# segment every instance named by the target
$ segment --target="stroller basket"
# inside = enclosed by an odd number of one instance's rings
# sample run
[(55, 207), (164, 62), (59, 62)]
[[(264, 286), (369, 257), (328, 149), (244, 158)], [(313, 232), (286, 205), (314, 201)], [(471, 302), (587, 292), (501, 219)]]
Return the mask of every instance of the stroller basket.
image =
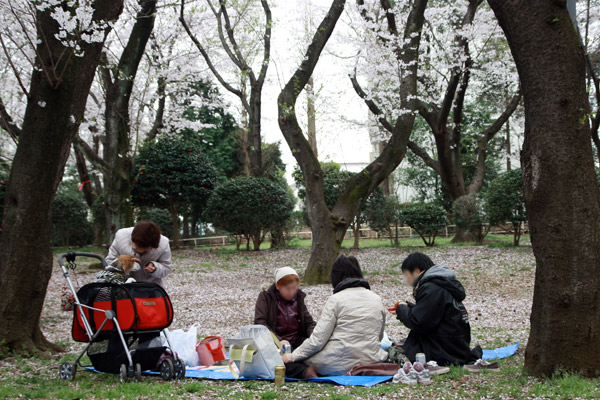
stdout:
[[(139, 282), (123, 284), (104, 282), (97, 282), (85, 285), (77, 292), (77, 296), (82, 304), (101, 310), (112, 310), (116, 314), (122, 333), (152, 330), (162, 330), (171, 324), (173, 317), (173, 308), (168, 295), (162, 287), (156, 284)], [(81, 342), (87, 342), (91, 339), (87, 335), (81, 313), (75, 308), (72, 331), (73, 340)], [(85, 316), (94, 332), (98, 329), (106, 317), (104, 312), (87, 308), (82, 308)], [(102, 329), (99, 339), (116, 330), (112, 320), (108, 320)]]

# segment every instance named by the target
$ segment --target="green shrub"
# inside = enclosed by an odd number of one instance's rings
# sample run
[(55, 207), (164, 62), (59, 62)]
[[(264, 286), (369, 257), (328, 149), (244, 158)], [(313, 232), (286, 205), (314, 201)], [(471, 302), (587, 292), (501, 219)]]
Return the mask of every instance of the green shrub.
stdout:
[(518, 247), (521, 234), (521, 226), (527, 219), (524, 201), (522, 173), (520, 169), (516, 169), (507, 172), (501, 175), (492, 181), (489, 187), (486, 197), (486, 208), (490, 223), (493, 225), (500, 225), (508, 222), (512, 224), (514, 238), (513, 243)]
[(172, 219), (168, 210), (164, 209), (156, 208), (145, 208), (141, 210), (141, 211), (136, 221), (152, 221), (160, 227), (161, 231), (167, 234), (171, 234), (173, 227)]
[(59, 191), (56, 195), (52, 205), (52, 222), (53, 226), (52, 245), (65, 247), (72, 246), (76, 246), (80, 247), (91, 244), (94, 240), (94, 236), (92, 226), (88, 219), (88, 207), (83, 198), (77, 196), (69, 195)]
[[(232, 234), (245, 237), (248, 242), (252, 240), (255, 251), (259, 249), (266, 233), (272, 229), (285, 225), (293, 210), (293, 200), (284, 187), (265, 178), (245, 177), (233, 178), (217, 187), (209, 200), (204, 214), (207, 222), (211, 222), (217, 228), (224, 229)], [(239, 249), (240, 240), (237, 244)]]
[(171, 216), (173, 226), (171, 239), (177, 244), (179, 240), (179, 216), (182, 211), (191, 206), (196, 206), (203, 210), (217, 182), (217, 172), (213, 164), (200, 150), (198, 143), (192, 140), (185, 140), (176, 137), (164, 136), (142, 147), (136, 159), (132, 175), (132, 201), (136, 206), (156, 207), (168, 210)]
[(406, 206), (402, 209), (401, 214), (402, 221), (416, 231), (422, 239), (426, 246), (434, 246), (436, 236), (445, 228), (447, 222), (447, 213), (444, 208), (438, 205), (429, 203), (417, 203)]
[(398, 231), (398, 227), (400, 224), (400, 217), (399, 204), (395, 196), (375, 195), (377, 190), (367, 199), (364, 209), (364, 217), (370, 228), (382, 236), (389, 238), (393, 246), (399, 246)]

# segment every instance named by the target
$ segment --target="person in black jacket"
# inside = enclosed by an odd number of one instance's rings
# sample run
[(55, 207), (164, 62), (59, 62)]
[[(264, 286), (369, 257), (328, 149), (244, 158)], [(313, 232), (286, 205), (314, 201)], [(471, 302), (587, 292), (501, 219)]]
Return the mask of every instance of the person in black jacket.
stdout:
[(459, 365), (470, 364), (481, 358), (481, 348), (470, 349), (471, 334), (468, 313), (462, 302), (466, 296), (464, 287), (456, 278), (455, 274), (449, 268), (439, 265), (435, 265), (429, 257), (422, 253), (416, 252), (409, 255), (403, 262), (401, 268), (408, 284), (412, 286), (415, 303), (399, 303), (396, 309), (397, 318), (407, 327), (411, 330), (402, 347), (405, 355), (410, 361), (414, 362), (416, 353), (424, 353), (428, 361), (432, 360), (441, 365)]

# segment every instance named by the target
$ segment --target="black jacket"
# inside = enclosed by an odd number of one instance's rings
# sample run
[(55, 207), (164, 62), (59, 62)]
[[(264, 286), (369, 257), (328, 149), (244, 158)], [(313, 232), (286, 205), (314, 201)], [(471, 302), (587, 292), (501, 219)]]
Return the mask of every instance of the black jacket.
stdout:
[(436, 265), (423, 273), (414, 283), (414, 293), (416, 304), (399, 305), (396, 310), (398, 319), (411, 330), (403, 346), (404, 353), (409, 360), (414, 363), (416, 353), (424, 353), (428, 361), (433, 360), (442, 365), (461, 365), (471, 363), (481, 358), (481, 348), (470, 349), (471, 334), (467, 310), (462, 303), (466, 295), (465, 290), (452, 271), (445, 267)]
[[(275, 285), (273, 284), (266, 290), (262, 290), (258, 297), (255, 308), (254, 324), (259, 325), (264, 325), (268, 328), (280, 339), (282, 339), (276, 334), (277, 328), (277, 316), (278, 310)], [(305, 301), (306, 294), (302, 290), (298, 290), (297, 298), (299, 331), (299, 337), (309, 338), (316, 324), (306, 306)]]

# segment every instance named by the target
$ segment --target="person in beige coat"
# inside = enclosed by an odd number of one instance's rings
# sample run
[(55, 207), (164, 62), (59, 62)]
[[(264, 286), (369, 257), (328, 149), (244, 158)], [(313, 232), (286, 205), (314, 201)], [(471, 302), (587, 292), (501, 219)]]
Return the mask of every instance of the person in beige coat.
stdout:
[(311, 336), (299, 347), (290, 354), (284, 354), (284, 362), (301, 362), (317, 368), (319, 375), (326, 376), (344, 375), (357, 364), (367, 364), (387, 361), (388, 353), (381, 349), (380, 343), (384, 332), (386, 317), (386, 311), (379, 296), (371, 292), (369, 284), (364, 280), (357, 260), (353, 257), (340, 256), (334, 263), (332, 267), (331, 278), (334, 293), (327, 301)]
[(171, 251), (168, 238), (162, 235), (159, 227), (154, 222), (148, 221), (140, 221), (134, 227), (124, 228), (117, 231), (106, 258), (106, 262), (110, 265), (121, 255), (129, 255), (135, 257), (135, 261), (139, 263), (141, 267), (139, 270), (131, 272), (129, 276), (133, 278), (138, 282), (149, 282), (156, 283), (162, 286), (162, 279), (172, 272), (171, 255)]

